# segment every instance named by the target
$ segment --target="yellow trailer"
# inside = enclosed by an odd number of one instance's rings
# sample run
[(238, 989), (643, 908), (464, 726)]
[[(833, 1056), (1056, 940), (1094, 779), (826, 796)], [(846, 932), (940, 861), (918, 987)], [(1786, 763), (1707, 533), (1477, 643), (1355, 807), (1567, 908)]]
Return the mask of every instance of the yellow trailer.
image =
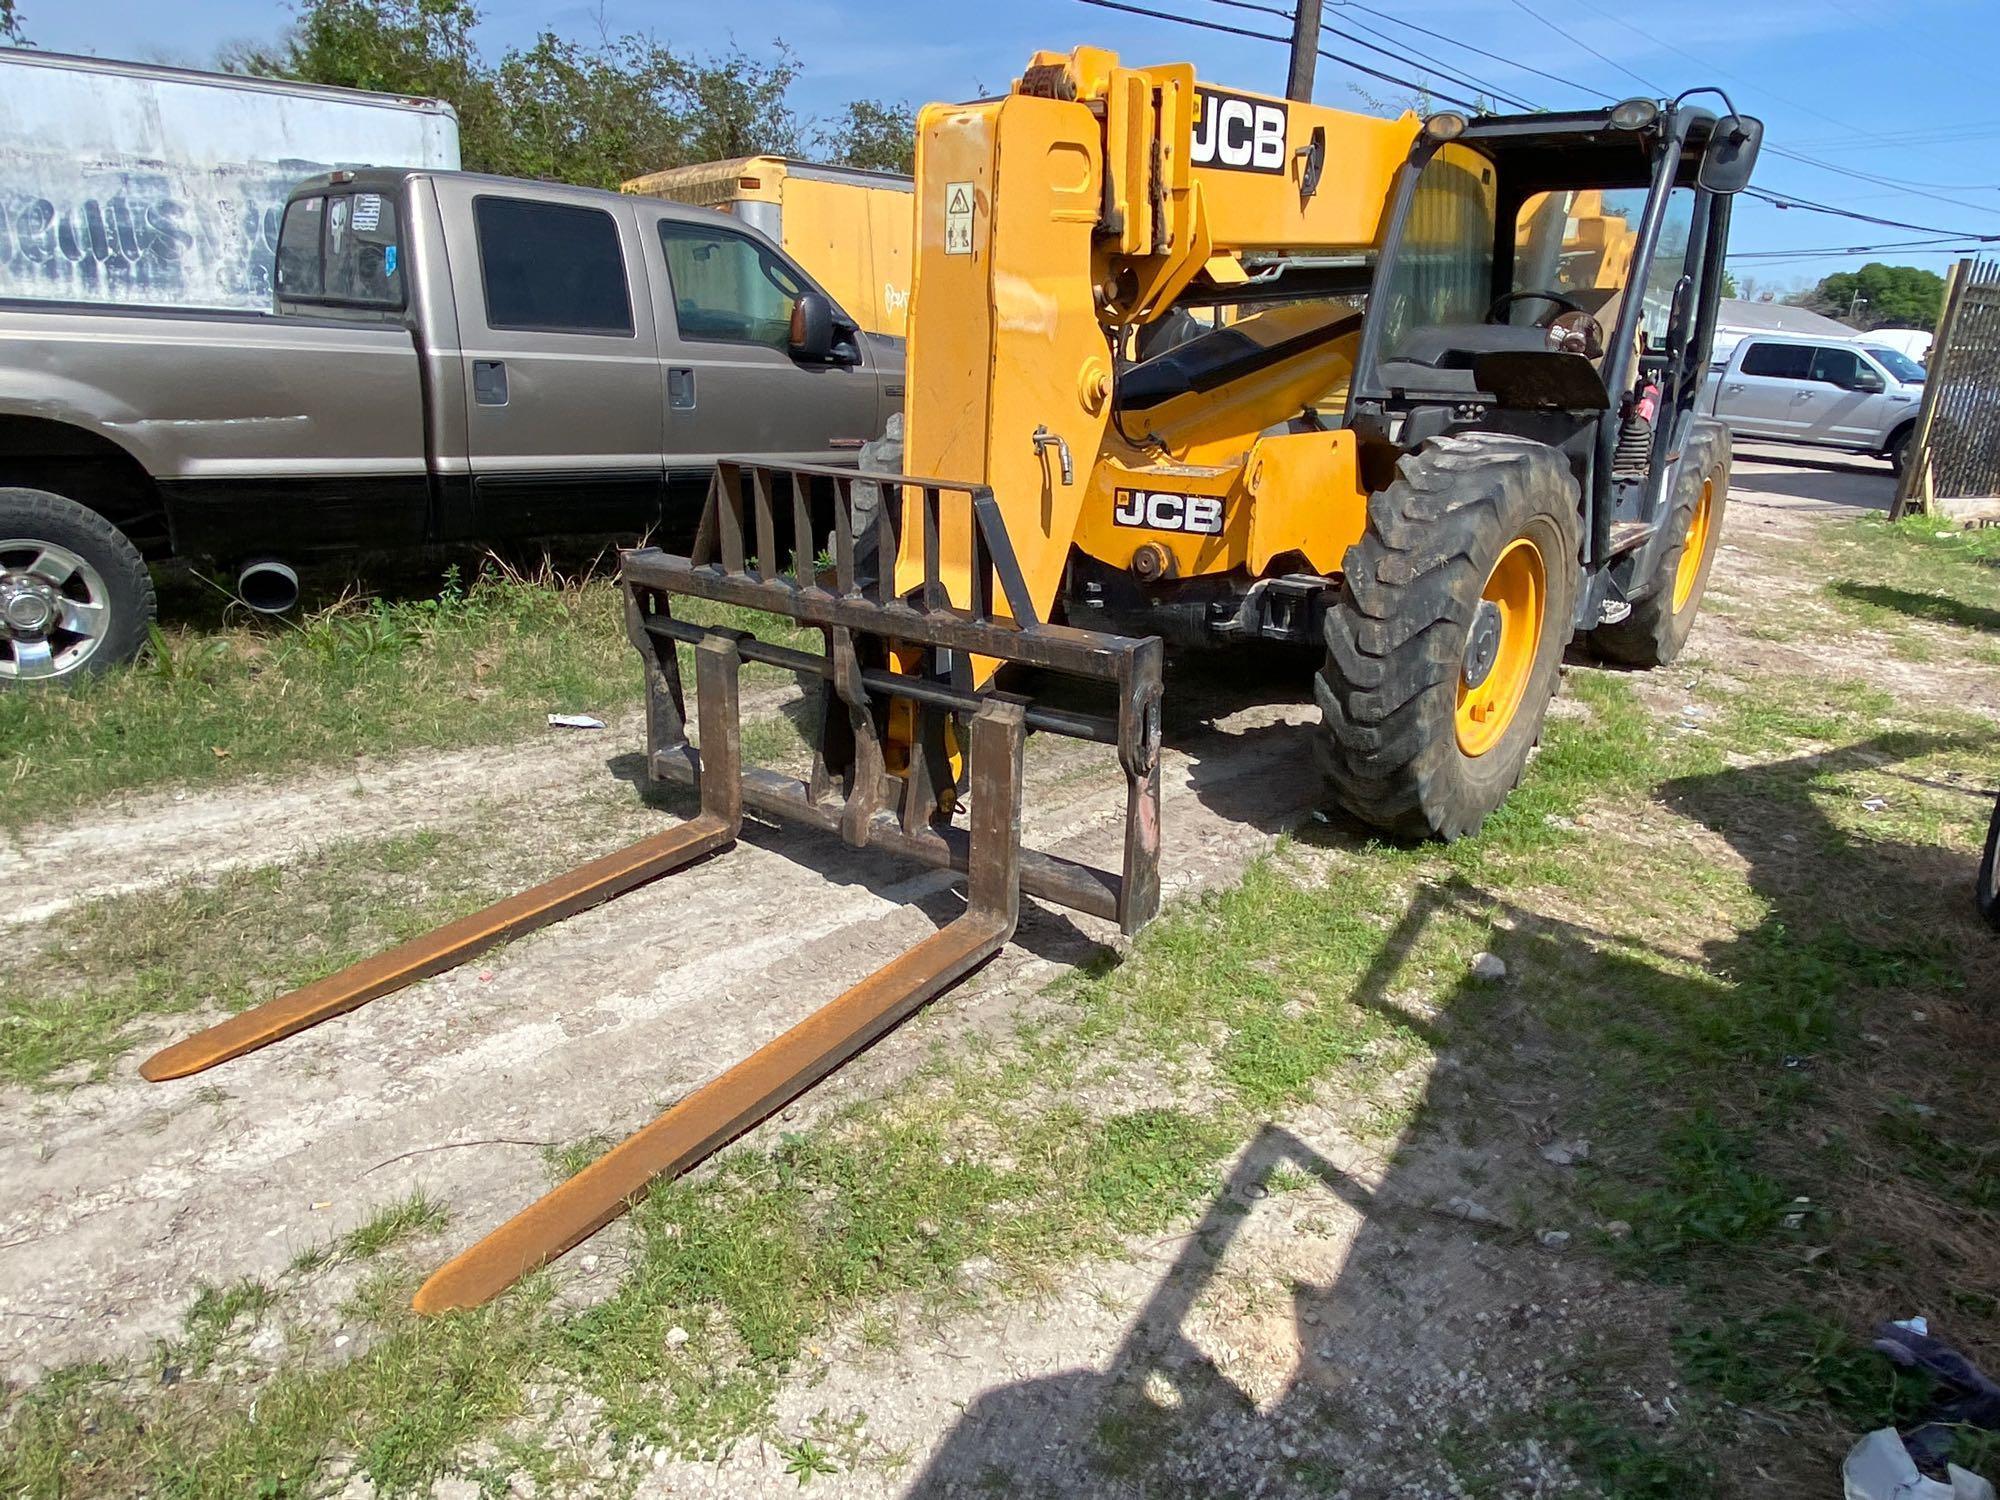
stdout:
[(870, 333), (905, 336), (911, 272), (915, 186), (910, 176), (849, 167), (823, 165), (775, 155), (761, 155), (691, 165), (647, 174), (621, 184), (624, 192), (661, 198), (731, 213), (775, 241), (804, 266), (843, 309)]

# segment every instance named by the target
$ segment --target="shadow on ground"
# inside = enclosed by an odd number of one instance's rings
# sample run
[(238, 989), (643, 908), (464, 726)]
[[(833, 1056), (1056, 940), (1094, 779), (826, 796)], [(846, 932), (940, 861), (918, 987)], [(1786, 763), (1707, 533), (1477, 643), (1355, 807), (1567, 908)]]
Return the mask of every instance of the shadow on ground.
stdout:
[[(1523, 907), (1450, 873), (1423, 882), (1351, 991), (1351, 1003), (1389, 1013), (1441, 1049), (1415, 1117), (1380, 1171), (1359, 1176), (1332, 1161), (1336, 1138), (1266, 1120), (1255, 1132), (1108, 1360), (991, 1390), (969, 1407), (912, 1488), (913, 1495), (1095, 1495), (1822, 1494), (1851, 1435), (1890, 1418), (1887, 1376), (1857, 1335), (1874, 1319), (1921, 1306), (1948, 1310), (1946, 1335), (1992, 1369), (2000, 1342), (2000, 1266), (1953, 1264), (1937, 1217), (2000, 1201), (1990, 1155), (1943, 1156), (1963, 1178), (1897, 1201), (1893, 1226), (1871, 1211), (1858, 1176), (1832, 1176), (1810, 1237), (1832, 1245), (1816, 1272), (1800, 1273), (1786, 1217), (1818, 1131), (1855, 1087), (1929, 1068), (1955, 1092), (1934, 1099), (1941, 1137), (2000, 1141), (2000, 1117), (1964, 1061), (1994, 1055), (1995, 942), (1973, 920), (1973, 857), (1952, 849), (1849, 832), (1824, 812), (1832, 777), (1857, 768), (1884, 774), (1949, 742), (1892, 734), (1821, 755), (1685, 778), (1659, 789), (1666, 805), (1729, 843), (1765, 915), (1701, 945), (1699, 973), (1634, 939)], [(1766, 1317), (1790, 1299), (1805, 1308), (1801, 1348), (1774, 1334), (1755, 1352), (1741, 1406), (1784, 1402), (1785, 1437), (1739, 1465), (1726, 1454), (1729, 1416), (1690, 1426), (1704, 1398), (1667, 1387), (1687, 1375), (1668, 1350)], [(1232, 1298), (1213, 1295), (1229, 1279), (1290, 1278), (1288, 1377), (1259, 1396), (1228, 1373)], [(1432, 922), (1472, 917), (1510, 967), (1505, 987), (1459, 982), (1421, 1015), (1398, 999), (1406, 958)], [(1324, 1277), (1292, 1275), (1311, 1260), (1275, 1177), (1287, 1167), (1323, 1186), (1359, 1227)], [(1631, 1220), (1631, 1239), (1615, 1242), (1576, 1223), (1576, 1192), (1538, 1150), (1553, 1134), (1611, 1126), (1604, 1151), (1583, 1174), (1582, 1196)], [(1536, 1241), (1536, 1204), (1578, 1228), (1574, 1246), (1556, 1253)], [(1992, 1209), (1953, 1230), (2000, 1231)], [(1620, 1270), (1702, 1291), (1683, 1298)], [(1499, 1212), (1468, 1222), (1463, 1203), (1476, 1198)], [(1930, 1021), (1906, 1020), (1917, 997)]]
[(1861, 583), (1842, 578), (1829, 585), (1831, 592), (1845, 599), (1890, 610), (1932, 623), (1940, 623), (2000, 634), (2000, 610), (1966, 601), (1942, 592), (1919, 592), (1886, 585)]

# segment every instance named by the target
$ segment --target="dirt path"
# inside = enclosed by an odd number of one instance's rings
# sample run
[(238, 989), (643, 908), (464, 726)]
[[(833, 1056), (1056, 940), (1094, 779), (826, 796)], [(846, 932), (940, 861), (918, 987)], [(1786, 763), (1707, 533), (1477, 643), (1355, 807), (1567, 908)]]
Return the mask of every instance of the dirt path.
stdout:
[[(107, 1080), (58, 1097), (15, 1094), (0, 1110), (0, 1158), (19, 1164), (0, 1177), (0, 1366), (13, 1376), (73, 1360), (134, 1354), (171, 1329), (199, 1282), (278, 1275), (294, 1257), (418, 1186), (453, 1203), (456, 1238), (470, 1240), (547, 1186), (546, 1166), (532, 1146), (463, 1146), (390, 1161), (402, 1153), (487, 1138), (563, 1143), (594, 1132), (622, 1133), (949, 919), (958, 904), (951, 880), (805, 832), (756, 829), (731, 853), (223, 1070), (157, 1087), (137, 1080), (135, 1053)], [(84, 847), (119, 847), (145, 829), (160, 839), (134, 871), (155, 879), (245, 858), (247, 832), (291, 815), (262, 858), (307, 848), (367, 817), (449, 818), (452, 802), (510, 787), (524, 800), (601, 769), (607, 736), (380, 772), (351, 797), (342, 781), (140, 807), (103, 829), (42, 836), (29, 867), (47, 877)], [(1205, 726), (1182, 711), (1164, 772), (1168, 891), (1229, 878), (1315, 795), (1303, 704), (1244, 709)], [(996, 962), (811, 1102), (817, 1110), (922, 1056), (931, 1032), (971, 1026), (1014, 986), (1033, 986), (1115, 934), (1030, 905), (1017, 940)], [(1114, 865), (1122, 826), (1122, 780), (1105, 751), (1100, 775), (1079, 778), (1073, 751), (1032, 755), (1024, 834), (1030, 845)]]
[[(539, 1144), (623, 1132), (947, 920), (959, 907), (952, 881), (806, 833), (753, 829), (733, 852), (213, 1074), (155, 1087), (136, 1079), (136, 1053), (108, 1080), (61, 1095), (5, 1094), (0, 1110), (0, 1368), (12, 1379), (79, 1359), (132, 1356), (173, 1332), (197, 1284), (279, 1276), (290, 1262), (417, 1187), (452, 1204), (451, 1247), (467, 1243), (548, 1186)], [(1619, 1287), (1596, 1261), (1538, 1241), (1539, 1221), (1471, 1222), (1442, 1205), (1474, 1198), (1507, 1214), (1558, 1169), (1541, 1160), (1531, 1097), (1469, 1145), (1402, 1145), (1394, 1167), (1352, 1122), (1319, 1110), (1250, 1142), (1202, 1224), (1116, 1263), (1077, 1266), (1045, 1295), (922, 1326), (886, 1351), (843, 1329), (786, 1378), (775, 1425), (792, 1434), (851, 1424), (840, 1472), (814, 1488), (838, 1496), (978, 1494), (997, 1475), (1011, 1494), (1137, 1494), (1161, 1470), (1143, 1459), (1172, 1432), (1171, 1473), (1185, 1493), (1455, 1494), (1448, 1436), (1530, 1400), (1582, 1329), (1614, 1329), (1634, 1341), (1629, 1380), (1637, 1421), (1672, 1409), (1653, 1304)], [(449, 820), (472, 799), (538, 800), (593, 776), (637, 741), (636, 724), (611, 731), (280, 786), (136, 803), (88, 827), (39, 830), (0, 857), (0, 874), (42, 915), (89, 895), (297, 853), (368, 824)], [(1310, 707), (1290, 698), (1224, 713), (1228, 673), (1171, 682), (1163, 847), (1168, 894), (1229, 880), (1306, 812), (1317, 792), (1309, 751)], [(1114, 934), (1028, 902), (1018, 938), (997, 960), (796, 1107), (776, 1128), (868, 1093), (921, 1062), (933, 1043), (986, 1025)], [(1033, 746), (1023, 836), (1030, 846), (1110, 863), (1120, 834), (1121, 783), (1107, 755), (1085, 776), (1071, 750)], [(1751, 465), (1730, 515), (1719, 596), (1751, 603), (1768, 587), (1806, 590), (1786, 546), (1819, 522), (1782, 492), (1759, 492)], [(719, 1466), (658, 1458), (640, 1494), (761, 1496), (792, 1487), (777, 1449), (753, 1440)], [(1581, 1486), (1544, 1442), (1525, 1435), (1494, 1447), (1504, 1494), (1572, 1494)], [(591, 1276), (615, 1276), (624, 1245), (615, 1227), (570, 1260)], [(1449, 1059), (1400, 1086), (1444, 1102), (1454, 1095)], [(1759, 645), (1726, 621), (1696, 636), (1697, 651)], [(1103, 1467), (1106, 1445), (1135, 1452), (1130, 1482)], [(341, 1278), (328, 1277), (321, 1320), (338, 1328)], [(1333, 1470), (1298, 1468), (1298, 1455), (1333, 1443)], [(1274, 1193), (1280, 1165), (1310, 1180)], [(76, 874), (116, 853), (117, 871)]]

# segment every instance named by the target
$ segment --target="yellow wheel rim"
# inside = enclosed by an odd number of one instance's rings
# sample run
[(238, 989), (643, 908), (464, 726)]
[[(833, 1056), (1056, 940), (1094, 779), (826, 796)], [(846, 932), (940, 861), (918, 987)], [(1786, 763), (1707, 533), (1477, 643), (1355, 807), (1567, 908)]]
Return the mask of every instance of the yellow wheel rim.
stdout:
[(1693, 594), (1707, 548), (1712, 517), (1713, 480), (1705, 482), (1690, 521), (1675, 575), (1672, 603), (1674, 614), (1680, 613)]
[(1523, 701), (1538, 658), (1548, 594), (1546, 565), (1539, 547), (1527, 537), (1518, 537), (1503, 550), (1489, 574), (1468, 636), (1459, 681), (1455, 722), (1458, 748), (1470, 758), (1489, 752), (1505, 735)]

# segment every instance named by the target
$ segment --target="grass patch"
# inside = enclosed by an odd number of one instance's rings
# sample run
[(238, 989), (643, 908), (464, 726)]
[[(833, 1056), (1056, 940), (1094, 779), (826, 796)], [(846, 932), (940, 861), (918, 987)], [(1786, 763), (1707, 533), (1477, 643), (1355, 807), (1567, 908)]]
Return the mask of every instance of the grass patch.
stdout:
[[(544, 732), (548, 712), (611, 714), (639, 703), (640, 659), (625, 637), (621, 594), (606, 575), (568, 578), (546, 570), (535, 576), (484, 571), (467, 587), (451, 582), (436, 597), (412, 600), (346, 599), (295, 622), (257, 619), (184, 624), (155, 631), (150, 651), (136, 664), (55, 692), (0, 694), (0, 826), (13, 827), (74, 812), (120, 792), (169, 786), (203, 787), (353, 760), (502, 743)], [(675, 609), (691, 621), (743, 626), (781, 643), (798, 645), (804, 636), (771, 617), (689, 599)], [(773, 669), (752, 666), (744, 680), (782, 677)]]
[[(1576, 670), (1527, 781), (1481, 836), (1444, 849), (1400, 850), (1314, 829), (1224, 889), (1176, 903), (1120, 961), (1069, 974), (1008, 1037), (946, 1049), (906, 1081), (792, 1134), (756, 1136), (633, 1210), (621, 1282), (593, 1306), (561, 1306), (542, 1276), (487, 1311), (420, 1324), (400, 1311), (408, 1277), (392, 1260), (354, 1295), (360, 1352), (342, 1362), (310, 1338), (265, 1372), (230, 1372), (230, 1340), (288, 1305), (252, 1287), (205, 1293), (188, 1319), (184, 1378), (162, 1390), (104, 1366), (61, 1372), (9, 1398), (0, 1436), (0, 1488), (10, 1493), (292, 1494), (324, 1484), (333, 1459), (349, 1460), (387, 1493), (418, 1491), (483, 1445), (495, 1490), (511, 1471), (556, 1475), (561, 1458), (542, 1442), (565, 1396), (587, 1398), (615, 1464), (639, 1465), (652, 1447), (711, 1456), (749, 1433), (773, 1444), (772, 1479), (804, 1486), (862, 1461), (824, 1431), (777, 1431), (772, 1395), (844, 1323), (872, 1348), (893, 1336), (896, 1315), (944, 1316), (999, 1287), (1038, 1287), (1066, 1266), (1175, 1225), (1215, 1198), (1232, 1151), (1304, 1100), (1366, 1101), (1382, 1080), (1451, 1042), (1561, 1098), (1561, 1131), (1595, 1143), (1576, 1175), (1577, 1214), (1630, 1227), (1573, 1245), (1684, 1308), (1669, 1341), (1686, 1417), (1660, 1432), (1635, 1419), (1616, 1361), (1576, 1369), (1558, 1397), (1517, 1415), (1603, 1494), (1710, 1494), (1733, 1468), (1732, 1444), (1786, 1435), (1776, 1468), (1816, 1475), (1856, 1430), (1914, 1414), (1925, 1397), (1858, 1338), (1872, 1317), (1927, 1310), (1974, 1351), (2000, 1342), (1989, 1246), (1996, 1224), (1995, 1119), (1984, 1071), (1991, 1028), (1967, 1002), (1991, 973), (1961, 890), (1989, 802), (1966, 794), (1981, 753), (1970, 717), (1911, 712), (1877, 683), (1814, 678), (1686, 687), (1697, 729), (1659, 724), (1629, 676)], [(352, 866), (329, 887), (236, 888), (177, 927), (150, 912), (157, 996), (187, 996), (232, 904), (355, 903)], [(1169, 1444), (1138, 1408), (1109, 1411), (1088, 1440), (1103, 1472), (1143, 1481)], [(97, 923), (61, 928), (73, 991), (133, 967)], [(436, 1226), (438, 1205), (411, 1199), (363, 1225), (373, 1253)], [(322, 909), (249, 944), (245, 972), (267, 973), (304, 931), (337, 929)], [(1466, 961), (1481, 948), (1502, 954), (1514, 979), (1503, 991), (1470, 984)], [(1377, 1099), (1385, 1150), (1428, 1102)], [(593, 1137), (548, 1152), (551, 1176), (572, 1174), (605, 1148)], [(1868, 538), (1888, 555), (1922, 557), (1932, 545), (1906, 527)], [(424, 901), (449, 849), (418, 851)], [(13, 1066), (47, 1077), (49, 1044)], [(1270, 1185), (1292, 1193), (1311, 1180), (1288, 1167)], [(360, 908), (352, 932), (389, 920)]]
[(54, 917), (39, 949), (0, 961), (0, 1079), (34, 1086), (77, 1068), (96, 1076), (148, 1035), (140, 1024), (147, 1018), (176, 1016), (211, 1007), (233, 1012), (324, 975), (484, 904), (502, 893), (506, 872), (485, 858), (478, 826), (450, 833), (434, 830), (334, 845), (306, 864), (261, 867), (86, 903)]
[(343, 1257), (358, 1260), (371, 1260), (404, 1241), (441, 1231), (449, 1221), (449, 1210), (420, 1190), (379, 1210), (369, 1219), (336, 1240), (336, 1252)]

